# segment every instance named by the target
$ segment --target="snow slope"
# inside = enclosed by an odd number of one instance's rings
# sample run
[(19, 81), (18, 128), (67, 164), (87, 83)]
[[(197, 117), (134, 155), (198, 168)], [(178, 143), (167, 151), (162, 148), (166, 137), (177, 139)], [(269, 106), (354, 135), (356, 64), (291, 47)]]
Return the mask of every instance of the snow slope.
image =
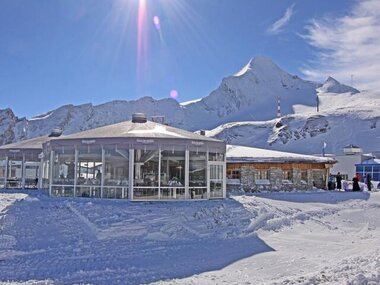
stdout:
[(284, 193), (263, 193), (253, 196), (234, 196), (225, 200), (186, 202), (133, 203), (113, 200), (50, 198), (38, 191), (18, 194), (3, 190), (0, 194), (0, 238), (9, 241), (0, 243), (0, 283), (11, 284), (143, 284), (152, 282), (156, 284), (378, 284), (380, 280), (379, 268), (380, 262), (380, 221), (377, 217), (380, 212), (380, 193), (326, 192)]
[(348, 93), (337, 94), (333, 93), (318, 93), (320, 105), (318, 113), (315, 108), (301, 105), (294, 106), (295, 114), (288, 115), (280, 118), (261, 122), (253, 121), (230, 123), (220, 126), (207, 132), (207, 135), (224, 140), (228, 143), (286, 151), (307, 153), (311, 154), (320, 153), (324, 142), (327, 143), (326, 153), (342, 153), (343, 147), (348, 144), (354, 144), (360, 146), (366, 151), (374, 151), (379, 150), (377, 141), (380, 136), (379, 122), (380, 118), (380, 92), (364, 91), (356, 94)]

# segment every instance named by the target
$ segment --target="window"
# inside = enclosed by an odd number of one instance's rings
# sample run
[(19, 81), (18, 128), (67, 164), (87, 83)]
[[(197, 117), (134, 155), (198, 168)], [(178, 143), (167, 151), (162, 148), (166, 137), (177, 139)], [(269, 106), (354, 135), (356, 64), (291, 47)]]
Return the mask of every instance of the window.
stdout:
[(255, 180), (268, 180), (269, 178), (269, 170), (256, 170), (255, 173)]
[(302, 172), (301, 170), (301, 181), (303, 181), (307, 182), (308, 180), (307, 170), (303, 170)]
[(189, 191), (191, 199), (203, 199), (207, 198), (207, 161), (205, 152), (198, 152), (190, 151), (189, 156)]
[(134, 194), (134, 200), (151, 200), (159, 198), (158, 188), (159, 166), (159, 157), (160, 155), (158, 149), (149, 150), (135, 149), (134, 156)]
[(222, 153), (214, 153), (210, 152), (209, 155), (209, 161), (220, 161), (220, 162), (224, 161), (224, 154)]
[(283, 180), (286, 180), (291, 181), (292, 179), (292, 171), (290, 170), (283, 170)]
[(185, 198), (185, 174), (187, 170), (185, 168), (185, 151), (179, 151), (174, 149), (172, 150), (165, 150), (161, 152), (161, 171), (160, 169), (161, 197), (163, 199), (181, 199)]
[(228, 170), (227, 174), (227, 178), (230, 179), (240, 179), (240, 170), (236, 169), (234, 170)]
[(216, 197), (222, 198), (223, 196), (223, 177), (224, 169), (223, 165), (210, 165), (210, 197), (213, 198), (218, 198)]
[(129, 176), (129, 149), (124, 147), (112, 146), (106, 146), (104, 150), (104, 159), (105, 163), (104, 172), (105, 173), (97, 172), (98, 179), (103, 179), (104, 186), (103, 187), (103, 197), (108, 198), (128, 198)]

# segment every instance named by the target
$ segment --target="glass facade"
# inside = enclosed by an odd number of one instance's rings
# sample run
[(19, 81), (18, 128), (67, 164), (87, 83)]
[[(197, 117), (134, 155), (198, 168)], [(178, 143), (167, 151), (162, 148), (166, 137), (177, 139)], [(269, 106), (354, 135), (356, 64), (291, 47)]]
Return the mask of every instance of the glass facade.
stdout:
[(190, 151), (189, 156), (189, 193), (191, 199), (207, 199), (207, 153), (205, 152)]
[(22, 155), (21, 153), (17, 153), (12, 155), (8, 157), (7, 171), (6, 175), (7, 179), (6, 184), (6, 188), (22, 188), (23, 165), (23, 160)]
[(49, 135), (19, 142), (0, 147), (0, 187), (15, 188), (47, 188), (50, 196), (124, 199), (133, 200), (152, 201), (156, 200), (205, 199), (225, 197), (225, 190), (226, 146), (223, 142), (147, 120), (145, 114), (134, 114), (132, 120), (118, 123), (111, 126), (97, 128), (74, 134), (70, 134), (60, 137), (61, 132), (55, 130)]
[(0, 157), (0, 186), (1, 188), (5, 188), (6, 169), (6, 157)]
[(223, 186), (224, 166), (222, 165), (210, 165), (210, 198), (222, 198), (223, 196)]
[(139, 149), (135, 149), (134, 154), (134, 179), (133, 198), (136, 200), (154, 200), (159, 199), (159, 173), (160, 155), (159, 150), (155, 149), (153, 150)]
[[(129, 145), (125, 144), (117, 145), (104, 144), (78, 145), (61, 147), (54, 146), (49, 150), (50, 154), (44, 157), (42, 176), (47, 171), (51, 176), (50, 193), (54, 196), (69, 196), (97, 198), (128, 199), (138, 201), (171, 200), (192, 199), (196, 200), (225, 197), (225, 153), (189, 150), (185, 145), (177, 144), (171, 145), (143, 144), (152, 142), (146, 139), (142, 145)], [(50, 159), (45, 160), (49, 155)]]
[(356, 165), (356, 173), (359, 174), (361, 181), (364, 182), (364, 180), (367, 174), (371, 175), (372, 182), (373, 181), (380, 181), (380, 165), (376, 165), (376, 164), (371, 165), (359, 164), (361, 165)]
[(40, 161), (26, 161), (25, 164), (25, 188), (38, 188), (38, 180), (40, 168)]
[(185, 199), (185, 177), (186, 173), (185, 162), (185, 151), (170, 151), (166, 150), (161, 152), (161, 160), (160, 183), (160, 187), (161, 199)]
[(102, 150), (101, 146), (86, 146), (77, 149), (78, 154), (76, 177), (76, 195), (80, 197), (86, 197), (101, 198), (101, 187), (102, 165)]
[(105, 154), (104, 163), (105, 161), (104, 176), (102, 172), (103, 181), (103, 197), (106, 198), (118, 198), (116, 199), (128, 198), (129, 182), (129, 149), (116, 146), (108, 146), (104, 148), (104, 156)]
[(52, 154), (52, 169), (51, 178), (52, 178), (51, 185), (51, 193), (55, 196), (74, 196), (75, 169), (75, 151), (74, 147), (63, 147), (60, 149), (55, 150)]

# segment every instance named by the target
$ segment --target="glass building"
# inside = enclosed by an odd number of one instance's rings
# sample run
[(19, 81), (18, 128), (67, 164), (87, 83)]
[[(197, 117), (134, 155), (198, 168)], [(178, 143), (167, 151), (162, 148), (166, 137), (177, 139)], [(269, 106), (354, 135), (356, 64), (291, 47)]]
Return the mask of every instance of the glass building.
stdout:
[(356, 174), (359, 175), (361, 181), (364, 182), (367, 174), (371, 175), (371, 179), (374, 181), (380, 181), (380, 159), (376, 158), (372, 158), (367, 160), (366, 160), (359, 164), (356, 164)]
[(4, 145), (0, 147), (0, 188), (17, 189), (34, 189), (43, 187), (44, 178), (47, 183), (47, 171), (44, 172), (44, 162), (42, 154), (42, 144), (52, 138), (48, 136), (43, 136), (36, 138), (22, 141), (15, 143)]
[(74, 134), (51, 139), (43, 144), (42, 168), (47, 169), (49, 194), (53, 196), (108, 198), (127, 199), (137, 201), (225, 198), (226, 192), (226, 147), (224, 142), (186, 131), (146, 120), (145, 114), (135, 114), (132, 120), (98, 128)]

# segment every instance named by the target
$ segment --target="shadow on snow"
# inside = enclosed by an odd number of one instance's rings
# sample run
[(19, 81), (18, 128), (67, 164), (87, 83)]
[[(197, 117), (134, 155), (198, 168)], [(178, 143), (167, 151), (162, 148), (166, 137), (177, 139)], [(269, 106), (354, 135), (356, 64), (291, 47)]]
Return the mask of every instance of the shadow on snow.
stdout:
[[(245, 227), (249, 225), (249, 219), (237, 225), (223, 224), (223, 218), (230, 219), (236, 216), (244, 217), (244, 207), (233, 200), (221, 201), (159, 203), (135, 203), (111, 200), (50, 198), (40, 192), (23, 192), (31, 195), (30, 199), (15, 202), (0, 219), (1, 233), (9, 243), (0, 247), (0, 281), (50, 280), (58, 283), (125, 284), (137, 284), (153, 282), (161, 280), (186, 277), (201, 273), (220, 269), (244, 258), (264, 252), (273, 251), (264, 241), (254, 235), (223, 237), (225, 231), (229, 232), (229, 227)], [(162, 238), (159, 234), (163, 232), (174, 232), (173, 236)], [(202, 231), (194, 232), (190, 229), (197, 229), (197, 222)], [(189, 223), (189, 228), (180, 223)], [(172, 219), (177, 221), (170, 225)], [(201, 236), (206, 231), (207, 236)], [(228, 203), (228, 207), (222, 206)]]
[(370, 196), (370, 192), (341, 192), (335, 191), (331, 192), (327, 191), (325, 192), (307, 192), (303, 193), (291, 192), (285, 193), (287, 192), (271, 193), (258, 193), (252, 194), (255, 196), (268, 199), (286, 201), (290, 202), (305, 203), (316, 203), (337, 204), (337, 203), (355, 199), (358, 200), (368, 200)]

